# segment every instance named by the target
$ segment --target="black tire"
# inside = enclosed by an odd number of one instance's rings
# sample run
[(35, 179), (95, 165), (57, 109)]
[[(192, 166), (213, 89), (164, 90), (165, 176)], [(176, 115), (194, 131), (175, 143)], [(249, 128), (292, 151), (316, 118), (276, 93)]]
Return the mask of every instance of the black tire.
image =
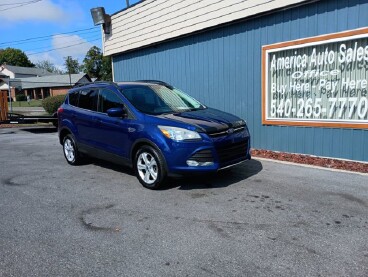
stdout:
[(65, 136), (63, 140), (63, 150), (64, 156), (67, 162), (71, 165), (77, 165), (81, 163), (81, 157), (76, 145), (74, 137), (70, 134), (69, 134)]
[(155, 149), (151, 146), (145, 145), (140, 148), (136, 153), (134, 161), (134, 167), (136, 176), (141, 184), (145, 187), (151, 189), (157, 189), (161, 187), (166, 183), (167, 179), (167, 172), (164, 159), (160, 153)]

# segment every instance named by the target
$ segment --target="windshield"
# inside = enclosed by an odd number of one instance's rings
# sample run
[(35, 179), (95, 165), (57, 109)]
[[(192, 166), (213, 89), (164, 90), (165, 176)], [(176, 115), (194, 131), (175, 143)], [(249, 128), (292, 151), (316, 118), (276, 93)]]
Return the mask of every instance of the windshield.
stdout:
[(170, 88), (160, 85), (151, 85), (147, 86), (143, 85), (131, 85), (121, 90), (124, 96), (139, 110), (143, 112), (148, 114), (152, 114), (156, 115), (166, 113), (176, 113), (201, 109), (205, 108), (202, 104), (193, 98), (181, 91), (175, 88)]

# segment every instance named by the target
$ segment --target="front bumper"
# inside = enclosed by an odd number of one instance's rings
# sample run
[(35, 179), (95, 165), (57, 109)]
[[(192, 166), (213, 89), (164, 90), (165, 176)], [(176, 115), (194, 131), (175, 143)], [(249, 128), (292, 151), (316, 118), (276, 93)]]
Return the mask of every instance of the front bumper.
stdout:
[[(248, 132), (245, 130), (241, 132), (214, 138), (211, 137), (206, 134), (201, 134), (202, 138), (202, 141), (184, 142), (178, 142), (168, 141), (163, 153), (165, 157), (169, 173), (179, 174), (201, 172), (213, 172), (236, 165), (244, 161), (251, 159), (250, 150), (250, 137)], [(197, 161), (198, 165), (193, 167), (191, 162), (188, 166), (188, 161)]]

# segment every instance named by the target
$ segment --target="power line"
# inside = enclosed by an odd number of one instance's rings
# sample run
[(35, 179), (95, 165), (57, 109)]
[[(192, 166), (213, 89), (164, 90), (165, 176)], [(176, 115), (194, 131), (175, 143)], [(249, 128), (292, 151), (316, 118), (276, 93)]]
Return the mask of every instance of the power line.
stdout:
[[(69, 42), (69, 43), (63, 43), (57, 46), (63, 47), (61, 46), (66, 46), (70, 45), (70, 43), (77, 43), (79, 40), (81, 44), (83, 41), (84, 40), (95, 39), (100, 38), (100, 34), (92, 34), (88, 36), (81, 38), (83, 37), (78, 38), (78, 40), (74, 40)], [(45, 49), (49, 48), (49, 46), (40, 46), (42, 47), (38, 47), (30, 49), (25, 49), (21, 51), (27, 52), (31, 52), (36, 50)]]
[(37, 54), (49, 52), (61, 49), (69, 48), (75, 46), (79, 45), (84, 44), (95, 41), (100, 40), (100, 38), (92, 40), (91, 40), (74, 44), (68, 46), (56, 48), (44, 51), (34, 52), (36, 53), (27, 54), (27, 56), (31, 56)]
[(0, 6), (9, 6), (14, 5), (25, 4), (29, 3), (34, 2), (34, 0), (32, 1), (23, 2), (13, 3), (4, 3), (0, 4)]
[[(30, 44), (45, 41), (47, 41), (53, 38), (51, 37), (46, 37), (48, 38), (43, 38), (26, 41), (20, 42), (16, 42), (17, 46), (19, 45)], [(96, 30), (91, 30), (80, 32), (75, 35), (79, 35), (77, 36), (85, 35), (82, 37), (85, 38), (84, 36), (87, 36), (91, 34), (96, 35), (101, 35), (99, 31), (101, 30), (94, 29)], [(12, 47), (12, 44), (7, 44), (9, 45), (4, 45), (1, 47)], [(65, 35), (59, 34), (57, 34), (52, 37), (59, 36), (63, 36)], [(28, 51), (30, 50), (26, 50), (24, 51)], [(1, 46), (1, 42), (0, 44)], [(97, 31), (99, 32), (96, 32)]]
[(16, 43), (28, 41), (44, 38), (47, 38), (52, 37), (56, 35), (60, 35), (76, 33), (88, 30), (99, 29), (99, 27), (93, 27), (89, 28), (83, 29), (71, 31), (69, 32), (59, 33), (43, 36), (36, 37), (19, 40), (14, 41), (0, 42), (0, 45), (8, 44), (12, 43)]
[[(86, 40), (93, 39), (101, 37), (101, 35), (96, 33), (89, 33), (91, 34), (87, 34), (82, 37), (81, 36), (73, 37), (60, 37), (60, 39), (64, 39), (66, 43), (61, 44), (57, 46), (65, 46), (70, 44), (71, 43), (82, 42), (80, 41)], [(35, 50), (41, 49), (50, 48), (50, 45), (47, 44), (46, 47), (43, 43), (44, 46), (41, 46), (34, 48), (31, 46), (30, 47), (32, 48), (26, 49), (22, 49), (23, 52), (31, 52)], [(43, 44), (36, 44), (36, 46), (41, 45)], [(67, 43), (66, 40), (66, 39), (68, 39)]]
[(11, 7), (0, 10), (0, 11), (4, 11), (17, 8), (20, 7), (32, 4), (42, 1), (44, 0), (33, 0), (35, 1), (24, 2), (24, 4), (21, 4), (14, 7)]

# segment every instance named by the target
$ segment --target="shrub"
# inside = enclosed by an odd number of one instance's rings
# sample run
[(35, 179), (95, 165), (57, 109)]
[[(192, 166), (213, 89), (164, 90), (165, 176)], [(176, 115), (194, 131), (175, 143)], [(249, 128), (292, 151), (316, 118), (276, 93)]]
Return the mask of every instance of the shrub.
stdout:
[(53, 96), (45, 98), (42, 102), (42, 105), (46, 112), (50, 114), (51, 115), (53, 115), (64, 101), (65, 97), (65, 95), (56, 95), (58, 96)]
[(27, 99), (27, 97), (23, 94), (19, 94), (17, 95), (16, 96), (16, 101), (26, 101)]

